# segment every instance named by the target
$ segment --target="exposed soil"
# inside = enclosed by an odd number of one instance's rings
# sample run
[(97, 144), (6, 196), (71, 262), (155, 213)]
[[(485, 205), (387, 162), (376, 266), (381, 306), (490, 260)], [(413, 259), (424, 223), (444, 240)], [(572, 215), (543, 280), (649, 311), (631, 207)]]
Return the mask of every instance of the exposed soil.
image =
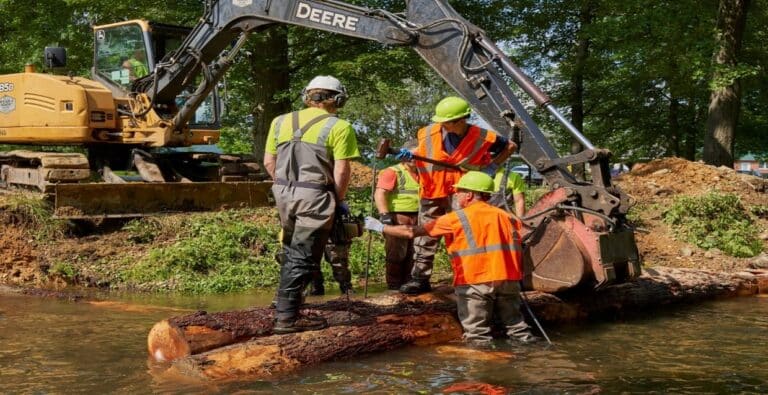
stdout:
[[(738, 173), (732, 169), (724, 167), (715, 167), (678, 158), (664, 158), (635, 166), (630, 173), (623, 174), (614, 180), (622, 189), (636, 199), (637, 204), (633, 210), (641, 210), (639, 227), (648, 232), (638, 232), (637, 236), (638, 244), (646, 264), (709, 269), (726, 271), (752, 267), (762, 267), (768, 264), (768, 256), (764, 253), (760, 256), (752, 258), (735, 258), (727, 256), (716, 250), (705, 251), (695, 246), (675, 239), (669, 226), (662, 222), (662, 214), (675, 198), (682, 195), (689, 196), (698, 196), (709, 192), (730, 193), (740, 197), (743, 207), (768, 206), (768, 180)], [(768, 220), (758, 217), (757, 224), (763, 231), (761, 236), (764, 240), (768, 239)], [(768, 242), (764, 248), (768, 251)]]
[[(735, 270), (751, 267), (768, 267), (768, 257), (766, 253), (754, 258), (730, 258), (717, 250), (705, 251), (695, 246), (674, 239), (671, 230), (660, 218), (675, 197), (682, 195), (694, 196), (712, 191), (737, 194), (745, 207), (762, 206), (768, 208), (768, 180), (740, 174), (729, 168), (718, 168), (676, 158), (666, 158), (635, 166), (631, 172), (619, 176), (615, 181), (621, 188), (635, 198), (637, 203), (633, 217), (639, 218), (638, 226), (648, 232), (637, 232), (638, 244), (647, 266), (657, 265), (725, 270)], [(21, 285), (51, 288), (62, 288), (73, 281), (54, 268), (68, 265), (76, 268), (75, 282), (81, 285), (104, 287), (113, 284), (119, 269), (138, 261), (154, 246), (171, 242), (176, 236), (160, 229), (152, 243), (132, 243), (128, 232), (121, 230), (122, 224), (95, 224), (92, 229), (74, 228), (65, 229), (60, 236), (49, 236), (43, 240), (35, 230), (36, 224), (17, 211), (6, 208), (7, 195), (0, 195), (0, 284)], [(371, 168), (355, 163), (352, 167), (352, 187), (369, 188), (373, 176)], [(768, 218), (757, 218), (757, 224), (762, 230), (763, 241), (768, 239)], [(261, 222), (276, 221), (276, 217), (268, 210), (252, 219)], [(184, 215), (179, 215), (163, 221), (181, 221)]]

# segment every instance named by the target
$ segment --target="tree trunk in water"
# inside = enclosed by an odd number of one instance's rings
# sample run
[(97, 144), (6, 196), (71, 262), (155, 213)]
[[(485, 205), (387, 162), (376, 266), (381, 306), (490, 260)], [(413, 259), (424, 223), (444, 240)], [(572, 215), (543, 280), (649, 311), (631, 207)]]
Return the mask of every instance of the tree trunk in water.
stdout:
[[(583, 133), (584, 119), (584, 86), (586, 63), (589, 56), (589, 52), (590, 40), (584, 32), (585, 27), (591, 24), (593, 18), (594, 6), (591, 1), (587, 1), (582, 4), (579, 16), (580, 27), (579, 36), (576, 47), (574, 71), (571, 80), (572, 89), (570, 102), (571, 110), (571, 121), (574, 126)], [(582, 163), (572, 165), (572, 172), (578, 181), (585, 181), (585, 165)], [(572, 138), (571, 143), (571, 154), (577, 154), (585, 148), (576, 138)]]
[(277, 94), (289, 90), (288, 36), (286, 27), (279, 26), (269, 28), (266, 32), (255, 37), (257, 52), (252, 53), (250, 60), (250, 65), (253, 88), (253, 106), (251, 112), (253, 123), (251, 131), (254, 155), (258, 158), (263, 158), (267, 136), (271, 122), (276, 116), (290, 111), (291, 103), (287, 96), (278, 98)]
[(728, 77), (729, 72), (733, 71), (737, 64), (746, 22), (746, 15), (750, 0), (720, 0), (718, 15), (718, 47), (714, 57), (714, 61), (716, 69), (713, 78), (719, 86), (720, 80), (731, 79), (723, 84), (727, 84), (714, 89), (710, 97), (709, 112), (705, 137), (703, 157), (706, 164), (733, 167), (733, 151), (734, 137), (740, 109), (740, 86), (738, 77), (734, 78)]
[[(307, 306), (305, 312), (325, 316), (330, 326), (323, 330), (284, 335), (273, 335), (271, 331), (272, 309), (260, 308), (211, 314), (200, 313), (159, 322), (149, 334), (150, 356), (178, 356), (168, 369), (158, 373), (158, 379), (175, 377), (179, 374), (209, 380), (258, 379), (293, 372), (319, 362), (349, 358), (365, 353), (381, 352), (409, 345), (437, 344), (459, 339), (462, 330), (455, 316), (455, 302), (449, 299), (451, 288), (439, 287), (435, 293), (411, 297), (400, 295), (386, 295), (364, 301), (358, 300), (347, 302), (341, 299)], [(768, 271), (755, 271), (732, 274), (690, 269), (659, 268), (649, 268), (636, 282), (606, 287), (605, 289), (558, 296), (535, 292), (526, 292), (526, 299), (540, 321), (549, 326), (559, 323), (573, 322), (589, 318), (627, 313), (678, 303), (688, 303), (768, 292)]]

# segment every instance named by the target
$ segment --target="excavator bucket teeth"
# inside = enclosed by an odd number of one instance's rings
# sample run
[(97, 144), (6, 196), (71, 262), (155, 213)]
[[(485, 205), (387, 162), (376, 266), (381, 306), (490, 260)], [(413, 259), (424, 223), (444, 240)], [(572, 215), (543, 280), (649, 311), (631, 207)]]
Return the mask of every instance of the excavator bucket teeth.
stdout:
[(111, 218), (136, 217), (166, 213), (197, 211), (212, 211), (229, 208), (238, 208), (268, 206), (272, 204), (269, 193), (272, 182), (200, 182), (198, 183), (137, 183), (115, 184), (107, 183), (57, 184), (55, 190), (55, 217), (70, 219)]

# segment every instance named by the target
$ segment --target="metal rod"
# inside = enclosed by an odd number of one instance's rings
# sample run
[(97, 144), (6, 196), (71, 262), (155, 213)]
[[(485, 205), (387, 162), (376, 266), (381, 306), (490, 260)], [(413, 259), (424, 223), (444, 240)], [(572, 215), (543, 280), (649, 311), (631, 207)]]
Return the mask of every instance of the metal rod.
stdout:
[(579, 141), (584, 148), (590, 150), (594, 149), (594, 145), (569, 121), (561, 114), (553, 104), (548, 103), (543, 107), (550, 112), (572, 135), (574, 137)]
[[(368, 295), (369, 272), (371, 261), (372, 235), (373, 232), (368, 232), (368, 236), (367, 255), (365, 268), (364, 275), (364, 299), (366, 299)], [(375, 190), (376, 170), (376, 166), (377, 162), (375, 157), (373, 158), (372, 175), (371, 186), (370, 209), (370, 215), (373, 216), (374, 206), (375, 206), (374, 195)]]
[[(553, 345), (551, 341), (547, 334), (538, 320), (530, 307), (527, 301), (527, 297), (524, 292), (521, 291), (522, 299), (521, 299), (528, 312), (532, 318), (537, 327), (545, 338), (549, 345)], [(521, 284), (522, 287), (522, 281)]]
[(484, 37), (480, 37), (475, 41), (485, 50), (498, 62), (501, 67), (526, 94), (533, 99), (537, 105), (544, 108), (552, 114), (586, 149), (594, 149), (594, 147), (588, 139), (569, 121), (563, 116), (551, 102), (551, 100), (539, 87), (534, 84), (520, 68), (516, 65), (493, 43)]

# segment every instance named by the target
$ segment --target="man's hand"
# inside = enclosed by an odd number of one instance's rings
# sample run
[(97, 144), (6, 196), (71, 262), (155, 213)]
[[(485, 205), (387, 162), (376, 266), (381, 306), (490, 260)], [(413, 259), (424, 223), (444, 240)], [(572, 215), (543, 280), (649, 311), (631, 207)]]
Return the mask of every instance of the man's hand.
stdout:
[(364, 228), (370, 231), (373, 231), (378, 233), (382, 233), (384, 229), (384, 224), (380, 221), (370, 216), (366, 216), (365, 221)]
[(336, 209), (336, 214), (339, 215), (347, 215), (350, 213), (349, 208), (346, 202), (342, 201), (337, 204)]
[(379, 219), (383, 224), (388, 225), (395, 225), (395, 216), (390, 213), (381, 213), (379, 217)]
[(401, 148), (395, 156), (396, 159), (399, 160), (403, 161), (408, 161), (413, 159), (413, 153), (407, 149), (405, 148)]

